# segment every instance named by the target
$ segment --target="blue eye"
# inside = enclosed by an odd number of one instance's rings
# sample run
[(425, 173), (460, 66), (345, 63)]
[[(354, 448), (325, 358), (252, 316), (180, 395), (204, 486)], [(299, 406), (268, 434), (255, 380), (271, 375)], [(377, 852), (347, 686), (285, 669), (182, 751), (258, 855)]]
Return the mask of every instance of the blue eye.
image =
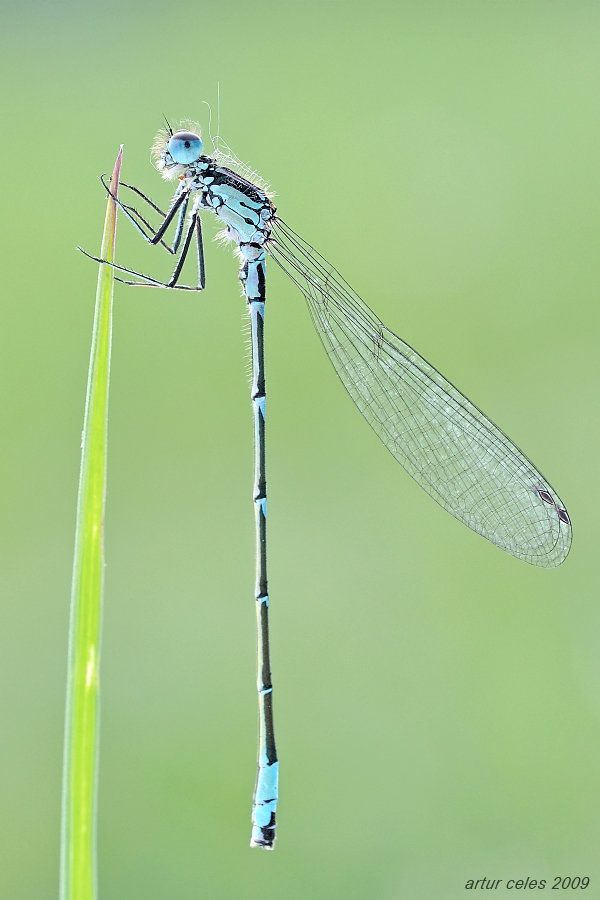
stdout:
[(167, 145), (167, 149), (174, 161), (180, 164), (187, 164), (192, 163), (198, 160), (202, 151), (202, 141), (198, 135), (190, 132), (180, 131), (172, 135)]

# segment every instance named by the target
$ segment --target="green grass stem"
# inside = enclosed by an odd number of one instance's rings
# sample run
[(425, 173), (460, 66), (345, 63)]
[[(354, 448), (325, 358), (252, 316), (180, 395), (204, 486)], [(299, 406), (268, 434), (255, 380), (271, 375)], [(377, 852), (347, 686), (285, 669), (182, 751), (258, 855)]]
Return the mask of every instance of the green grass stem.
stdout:
[[(106, 496), (106, 463), (114, 271), (109, 265), (100, 265), (98, 280), (83, 429), (70, 616), (62, 807), (60, 900), (94, 900), (97, 894), (96, 830), (99, 716), (99, 675), (104, 569), (104, 523)], [(115, 201), (108, 197), (100, 257), (109, 261), (114, 259), (117, 212)], [(117, 194), (122, 157), (122, 146), (117, 156), (111, 180), (112, 193)]]

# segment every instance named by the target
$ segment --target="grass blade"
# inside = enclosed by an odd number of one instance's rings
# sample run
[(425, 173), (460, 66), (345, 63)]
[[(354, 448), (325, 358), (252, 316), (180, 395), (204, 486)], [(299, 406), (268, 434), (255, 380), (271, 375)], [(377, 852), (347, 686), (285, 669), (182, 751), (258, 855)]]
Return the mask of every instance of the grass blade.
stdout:
[[(99, 674), (104, 562), (104, 518), (106, 495), (106, 463), (113, 292), (113, 269), (107, 265), (100, 265), (97, 288), (94, 322), (83, 428), (70, 617), (62, 808), (60, 900), (93, 900), (97, 894), (96, 834), (99, 703)], [(114, 258), (117, 210), (114, 200), (108, 197), (100, 257), (110, 261)], [(111, 191), (117, 195), (122, 157), (122, 146), (117, 156), (111, 180)]]

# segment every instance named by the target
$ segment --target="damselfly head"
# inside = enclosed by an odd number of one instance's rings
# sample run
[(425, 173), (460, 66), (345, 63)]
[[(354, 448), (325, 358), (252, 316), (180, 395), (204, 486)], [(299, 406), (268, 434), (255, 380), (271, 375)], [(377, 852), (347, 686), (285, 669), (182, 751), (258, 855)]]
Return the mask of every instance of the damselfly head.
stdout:
[(192, 164), (198, 160), (202, 153), (203, 142), (200, 136), (200, 129), (193, 123), (185, 121), (181, 123), (178, 129), (174, 133), (169, 126), (168, 130), (162, 129), (157, 134), (152, 147), (152, 154), (156, 167), (165, 178), (169, 179), (182, 174), (184, 167)]

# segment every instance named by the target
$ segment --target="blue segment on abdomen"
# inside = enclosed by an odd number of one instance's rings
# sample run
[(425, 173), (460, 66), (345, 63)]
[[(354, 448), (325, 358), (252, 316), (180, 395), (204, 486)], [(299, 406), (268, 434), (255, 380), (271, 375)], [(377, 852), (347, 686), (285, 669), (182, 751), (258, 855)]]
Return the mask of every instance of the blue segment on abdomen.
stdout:
[(278, 795), (278, 786), (279, 764), (280, 763), (276, 762), (269, 765), (265, 762), (259, 769), (255, 800), (255, 806), (253, 810), (253, 818), (254, 824), (260, 828), (269, 826), (271, 818), (271, 814), (276, 811), (276, 803)]

